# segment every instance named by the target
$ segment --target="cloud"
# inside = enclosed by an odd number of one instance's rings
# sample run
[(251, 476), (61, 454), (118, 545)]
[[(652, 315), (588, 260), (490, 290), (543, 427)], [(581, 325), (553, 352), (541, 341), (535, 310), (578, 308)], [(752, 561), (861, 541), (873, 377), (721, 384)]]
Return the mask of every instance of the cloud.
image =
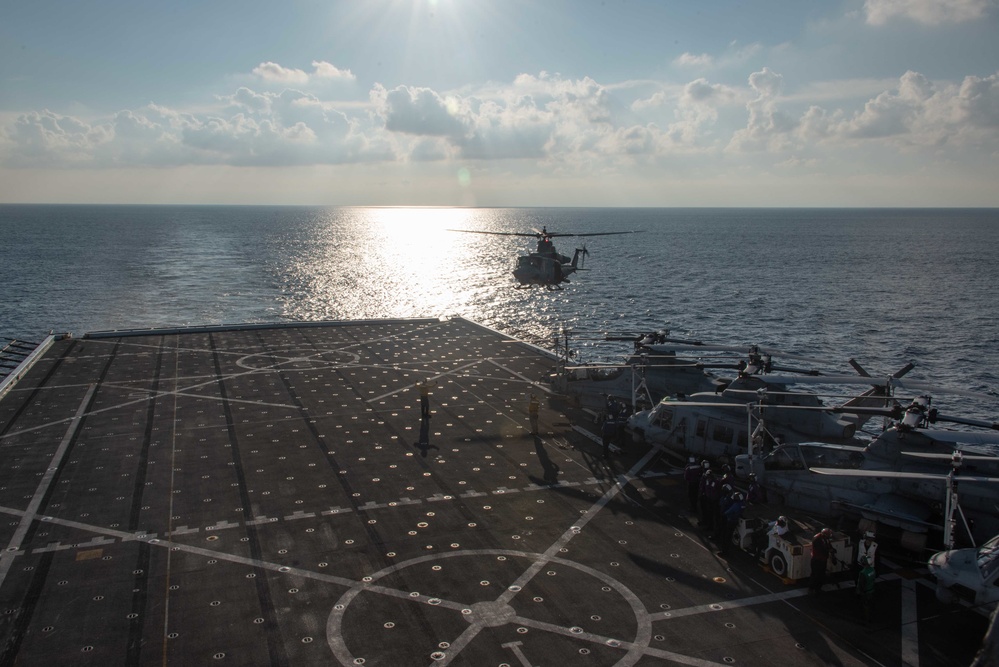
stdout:
[(867, 22), (872, 25), (883, 25), (897, 18), (906, 19), (927, 25), (936, 25), (944, 23), (961, 23), (981, 19), (994, 4), (992, 0), (865, 0), (864, 9)]
[(964, 79), (958, 92), (957, 106), (972, 125), (982, 128), (999, 128), (999, 73), (984, 78), (969, 76)]
[(754, 72), (748, 78), (750, 87), (755, 91), (757, 96), (747, 104), (748, 120), (746, 127), (734, 132), (728, 148), (735, 151), (753, 151), (760, 150), (781, 151), (791, 148), (790, 134), (797, 126), (797, 122), (789, 115), (778, 108), (778, 101), (783, 85), (783, 77), (765, 66), (762, 71)]
[[(550, 73), (522, 74), (507, 83), (450, 93), (419, 86), (373, 87), (364, 98), (338, 102), (320, 89), (241, 87), (191, 111), (151, 104), (92, 119), (43, 110), (12, 115), (0, 130), (0, 166), (119, 167), (202, 165), (266, 166), (409, 162), (518, 160), (557, 173), (613, 170), (645, 162), (664, 164), (676, 156), (710, 155), (722, 152), (755, 160), (771, 155), (772, 165), (814, 165), (819, 156), (864, 146), (888, 155), (950, 151), (987, 156), (999, 150), (999, 74), (966, 77), (961, 81), (934, 81), (915, 71), (890, 82), (866, 81), (859, 97), (838, 81), (807, 85), (785, 96), (786, 81), (780, 73), (765, 66), (748, 74), (742, 87), (733, 87), (701, 77), (680, 85), (664, 82), (607, 86), (589, 77), (569, 78)], [(838, 101), (830, 91), (847, 91)]]
[(44, 110), (40, 112), (31, 112), (20, 115), (6, 131), (7, 142), (16, 160), (32, 166), (57, 166), (62, 162), (73, 164), (90, 163), (94, 161), (94, 153), (113, 138), (113, 132), (108, 124), (89, 124), (77, 118)]
[(711, 55), (705, 53), (697, 55), (686, 52), (675, 58), (672, 64), (683, 67), (710, 67), (714, 61)]
[(286, 85), (298, 85), (302, 86), (321, 81), (346, 81), (352, 82), (357, 79), (350, 70), (343, 70), (325, 61), (312, 61), (313, 72), (311, 74), (301, 69), (287, 68), (279, 64), (267, 61), (262, 63), (253, 69), (252, 73), (265, 82)]
[(263, 62), (251, 71), (252, 73), (267, 82), (274, 82), (284, 84), (304, 84), (308, 83), (309, 77), (307, 73), (302, 70), (286, 68), (276, 63), (270, 62)]
[(342, 70), (327, 62), (323, 61), (313, 61), (312, 65), (314, 68), (314, 77), (320, 79), (326, 79), (352, 81), (356, 80), (355, 75), (349, 70)]
[(459, 108), (454, 99), (446, 100), (429, 88), (400, 86), (392, 90), (386, 90), (379, 85), (371, 94), (372, 101), (376, 103), (377, 111), (384, 119), (385, 127), (389, 131), (422, 136), (439, 136), (460, 137), (466, 131), (466, 124), (457, 112)]
[(922, 147), (940, 150), (948, 147), (952, 150), (981, 150), (986, 154), (999, 148), (999, 73), (986, 77), (968, 76), (959, 84), (933, 82), (921, 73), (910, 71), (902, 75), (893, 88), (882, 92), (865, 102), (861, 110), (851, 113), (841, 109), (830, 112), (816, 106), (810, 107), (800, 119), (796, 133), (803, 141), (849, 144), (882, 144), (907, 153)]

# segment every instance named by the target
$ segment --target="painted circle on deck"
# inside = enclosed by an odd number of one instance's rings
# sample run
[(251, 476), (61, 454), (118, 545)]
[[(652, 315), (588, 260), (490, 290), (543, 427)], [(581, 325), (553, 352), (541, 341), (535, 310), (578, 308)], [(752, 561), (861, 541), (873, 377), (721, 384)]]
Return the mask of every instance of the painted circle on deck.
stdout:
[(236, 361), (237, 366), (250, 370), (274, 370), (289, 371), (336, 367), (359, 363), (360, 357), (355, 353), (339, 350), (319, 350), (312, 349), (297, 349), (275, 350), (271, 352), (251, 354), (240, 358)]
[[(489, 556), (484, 562), (502, 563), (497, 556), (524, 562), (523, 572), (540, 562), (548, 566), (564, 566), (593, 579), (595, 588), (615, 591), (632, 610), (635, 621), (634, 636), (612, 639), (606, 644), (613, 647), (626, 646), (615, 664), (623, 666), (634, 665), (641, 659), (652, 638), (650, 615), (636, 594), (616, 579), (593, 568), (558, 557), (545, 558), (542, 554), (511, 550), (490, 549), (439, 553), (416, 558), (388, 567), (368, 577), (343, 594), (335, 604), (327, 620), (327, 642), (341, 665), (357, 664), (358, 659), (376, 659), (379, 643), (376, 636), (368, 635), (354, 648), (374, 652), (365, 656), (354, 656), (341, 633), (347, 613), (372, 613), (374, 606), (369, 602), (351, 604), (361, 596), (384, 596), (399, 603), (405, 591), (386, 592), (392, 587), (379, 581), (403, 570), (447, 558), (477, 558), (476, 568), (466, 568), (471, 572), (483, 573), (482, 556)], [(510, 625), (526, 631), (533, 625), (526, 599), (517, 604), (516, 596), (529, 584), (521, 586), (504, 585), (495, 599), (476, 602), (464, 608), (455, 605), (456, 600), (442, 602), (435, 597), (437, 613), (452, 613), (469, 625), (467, 632), (474, 633), (470, 639), (463, 633), (461, 647), (475, 642), (483, 629)], [(452, 648), (459, 636), (439, 636), (432, 639), (450, 642), (443, 659), (454, 660), (460, 653), (460, 648)], [(509, 566), (493, 575), (493, 579), (501, 581), (510, 577)], [(430, 604), (429, 600), (410, 594), (410, 604)], [(468, 581), (469, 588), (485, 590), (476, 583), (483, 581), (476, 577)], [(441, 629), (441, 633), (454, 633), (454, 627), (448, 622)], [(539, 621), (533, 632), (546, 632), (545, 624)], [(383, 621), (371, 622), (373, 633), (382, 627)], [(579, 637), (586, 647), (593, 643), (587, 638)], [(483, 641), (490, 641), (491, 633), (482, 633)], [(358, 619), (351, 619), (351, 626), (357, 627)], [(586, 612), (581, 618), (589, 620), (590, 613)], [(508, 650), (496, 645), (496, 651)], [(462, 572), (460, 565), (453, 571)]]

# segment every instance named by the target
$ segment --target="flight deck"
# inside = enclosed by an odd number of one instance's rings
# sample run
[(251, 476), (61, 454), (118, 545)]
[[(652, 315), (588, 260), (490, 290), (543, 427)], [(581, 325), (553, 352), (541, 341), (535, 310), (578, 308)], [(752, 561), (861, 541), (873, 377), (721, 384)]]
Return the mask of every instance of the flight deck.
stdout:
[[(724, 558), (687, 515), (682, 478), (656, 451), (628, 450), (603, 461), (598, 426), (551, 391), (547, 380), (556, 362), (552, 354), (464, 318), (228, 326), (97, 333), (54, 339), (0, 398), (0, 583), (0, 665), (454, 665), (519, 667), (529, 665), (969, 665), (982, 641), (988, 619), (965, 608), (939, 604), (923, 567), (884, 564), (877, 586), (874, 620), (865, 625), (850, 580), (832, 579), (820, 596), (810, 596), (805, 585), (787, 585), (735, 548)], [(529, 412), (532, 393), (541, 401), (536, 419)]]

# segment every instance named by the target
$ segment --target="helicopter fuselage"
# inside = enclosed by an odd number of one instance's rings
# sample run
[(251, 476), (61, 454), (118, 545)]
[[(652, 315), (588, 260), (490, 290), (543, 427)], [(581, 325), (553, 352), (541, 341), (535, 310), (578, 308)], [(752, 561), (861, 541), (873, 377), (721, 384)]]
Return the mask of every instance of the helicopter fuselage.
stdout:
[[(780, 442), (798, 442), (820, 438), (847, 443), (855, 436), (856, 426), (850, 420), (817, 410), (801, 410), (802, 407), (821, 408), (820, 400), (814, 394), (787, 391), (783, 386), (768, 384), (754, 376), (736, 379), (721, 393), (696, 393), (683, 400), (665, 399), (651, 410), (637, 413), (629, 419), (628, 428), (633, 438), (680, 452), (712, 458), (728, 458), (747, 453), (752, 437), (754, 451), (761, 452)], [(761, 414), (765, 428), (759, 428)], [(765, 387), (768, 391), (760, 394)]]
[[(736, 476), (746, 479), (751, 471), (760, 483), (781, 503), (822, 516), (857, 516), (915, 534), (924, 534), (943, 525), (946, 486), (943, 478), (951, 469), (949, 459), (955, 444), (937, 441), (918, 432), (905, 432), (890, 428), (864, 448), (823, 443), (784, 444), (765, 456), (737, 455), (735, 468)], [(969, 520), (973, 538), (980, 540), (999, 532), (999, 512), (994, 485), (968, 482), (961, 484), (961, 476), (999, 475), (999, 457), (989, 457), (983, 460), (965, 461), (959, 474), (953, 477), (962, 508)], [(913, 477), (826, 475), (810, 472), (811, 468), (861, 472), (912, 473)], [(925, 459), (907, 456), (906, 451), (941, 454), (941, 459)]]

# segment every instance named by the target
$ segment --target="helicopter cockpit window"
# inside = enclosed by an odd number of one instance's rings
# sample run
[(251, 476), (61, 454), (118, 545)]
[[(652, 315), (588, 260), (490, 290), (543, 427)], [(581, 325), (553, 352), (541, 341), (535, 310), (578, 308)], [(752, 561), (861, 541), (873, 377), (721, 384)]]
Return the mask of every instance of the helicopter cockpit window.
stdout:
[(701, 438), (705, 437), (707, 424), (705, 420), (698, 420), (696, 424), (696, 437)]
[[(995, 574), (999, 567), (999, 536), (985, 543), (978, 551), (977, 562), (983, 576), (986, 581)], [(999, 586), (999, 577), (996, 577), (994, 585)]]
[(653, 424), (665, 430), (669, 430), (672, 426), (673, 414), (672, 410), (667, 410), (663, 409), (656, 414), (653, 421)]
[(764, 459), (764, 468), (768, 470), (801, 470), (805, 467), (799, 455), (798, 446), (785, 446), (776, 450)]
[(807, 467), (850, 469), (860, 468), (863, 462), (863, 455), (859, 452), (854, 450), (817, 446), (801, 446), (799, 449)]

